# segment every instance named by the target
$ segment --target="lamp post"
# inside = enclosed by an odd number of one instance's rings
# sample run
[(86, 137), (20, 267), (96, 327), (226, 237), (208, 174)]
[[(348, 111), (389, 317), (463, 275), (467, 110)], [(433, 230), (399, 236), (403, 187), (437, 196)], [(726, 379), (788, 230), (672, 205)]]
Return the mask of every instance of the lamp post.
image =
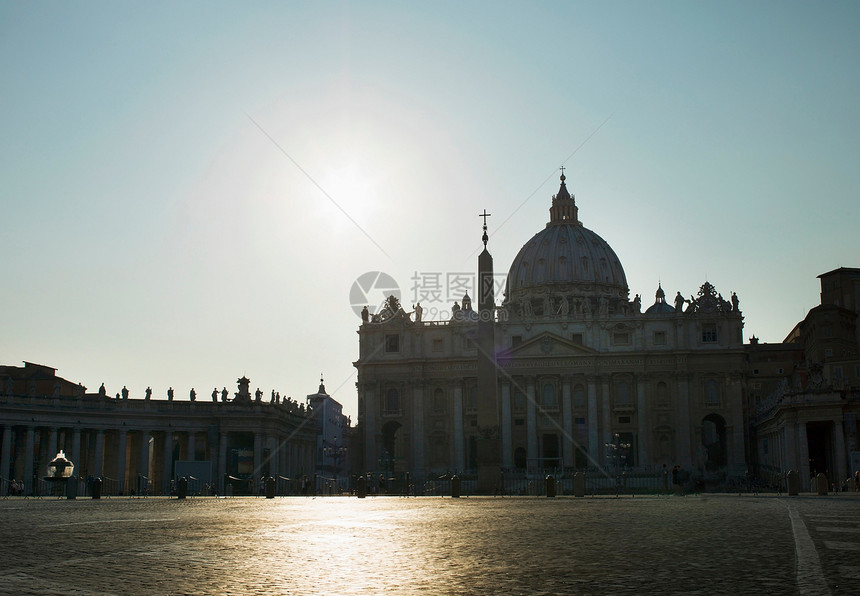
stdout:
[(618, 433), (614, 433), (613, 442), (605, 444), (606, 450), (606, 456), (609, 463), (614, 467), (616, 483), (616, 497), (622, 491), (622, 483), (621, 470), (626, 464), (628, 451), (632, 444), (622, 442)]
[(324, 457), (333, 460), (332, 469), (335, 479), (335, 484), (338, 485), (339, 477), (339, 461), (347, 456), (347, 447), (337, 445), (337, 437), (334, 437), (334, 442), (331, 444), (326, 444), (323, 449)]

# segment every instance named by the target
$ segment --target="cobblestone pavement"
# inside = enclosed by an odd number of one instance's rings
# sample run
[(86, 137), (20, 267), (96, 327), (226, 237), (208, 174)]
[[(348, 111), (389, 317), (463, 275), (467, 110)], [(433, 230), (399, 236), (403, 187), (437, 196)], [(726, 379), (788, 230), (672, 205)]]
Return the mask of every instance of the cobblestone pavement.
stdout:
[(770, 496), (707, 495), (686, 497), (587, 498), (376, 498), (236, 498), (63, 500), (7, 499), (0, 502), (0, 594), (413, 594), (602, 594), (606, 593), (783, 594), (855, 593), (860, 577), (860, 498), (842, 496), (777, 498)]

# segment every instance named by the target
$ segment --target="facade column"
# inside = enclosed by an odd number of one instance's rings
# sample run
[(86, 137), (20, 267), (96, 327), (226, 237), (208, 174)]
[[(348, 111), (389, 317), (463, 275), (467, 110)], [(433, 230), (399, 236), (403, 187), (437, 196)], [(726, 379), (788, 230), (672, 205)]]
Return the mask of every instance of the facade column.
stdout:
[(117, 489), (120, 494), (126, 494), (125, 477), (126, 479), (126, 464), (127, 460), (126, 456), (127, 444), (127, 432), (124, 427), (118, 431), (116, 462), (116, 468), (115, 473), (117, 477)]
[(23, 481), (25, 485), (25, 494), (31, 494), (34, 489), (33, 482), (34, 467), (33, 454), (35, 438), (34, 436), (35, 428), (29, 425), (26, 429), (24, 461), (24, 477)]
[(637, 380), (637, 449), (636, 466), (642, 466), (650, 463), (649, 443), (650, 429), (648, 414), (649, 414), (646, 402), (646, 391), (645, 380), (641, 374)]
[(599, 461), (599, 439), (598, 416), (598, 411), (596, 389), (596, 378), (590, 375), (587, 379), (587, 412), (588, 434), (588, 450), (589, 464), (593, 466), (598, 465)]
[[(378, 418), (381, 414), (381, 405), (377, 400), (375, 396), (376, 390), (365, 384), (363, 395), (364, 421), (365, 425), (364, 434), (364, 462), (365, 469), (363, 473), (375, 468), (378, 456), (377, 449), (377, 431)], [(289, 477), (293, 478), (295, 471), (295, 455), (291, 446), (290, 453), (291, 451), (290, 464), (291, 468)]]
[(461, 383), (457, 383), (454, 388), (454, 407), (453, 430), (454, 434), (453, 441), (454, 453), (453, 472), (460, 473), (465, 469), (464, 444), (463, 411), (463, 402), (462, 387)]
[(689, 379), (687, 375), (681, 375), (678, 381), (678, 397), (677, 410), (678, 420), (677, 425), (678, 447), (678, 458), (680, 465), (689, 470), (692, 466), (692, 457), (691, 438), (696, 428), (691, 424), (690, 415)]
[(94, 476), (102, 478), (104, 475), (104, 448), (105, 430), (99, 429), (96, 434), (95, 457), (95, 472)]
[(9, 472), (11, 461), (11, 441), (14, 428), (12, 425), (5, 425), (2, 429), (3, 433), (2, 444), (2, 448), (0, 448), (0, 479), (4, 479), (11, 480), (11, 475)]
[(511, 400), (510, 395), (511, 389), (509, 380), (503, 380), (501, 386), (501, 427), (502, 453), (502, 468), (513, 468), (511, 428)]
[(613, 439), (612, 435), (611, 412), (611, 389), (610, 380), (608, 376), (601, 377), (602, 420), (602, 453), (599, 461), (606, 463), (606, 449), (605, 445), (611, 443)]
[[(164, 433), (163, 445), (162, 468), (161, 473), (162, 493), (166, 494), (170, 491), (171, 482), (174, 478), (173, 461), (174, 439), (172, 430), (169, 427)], [(156, 470), (153, 470), (153, 475), (156, 475)]]
[(526, 388), (527, 392), (526, 397), (527, 429), (527, 459), (526, 464), (527, 470), (532, 466), (540, 467), (538, 460), (537, 414), (536, 407), (535, 382), (535, 377), (528, 377), (526, 381)]
[(739, 474), (745, 471), (747, 468), (744, 446), (745, 442), (744, 438), (743, 401), (742, 381), (740, 375), (731, 375), (728, 387), (728, 397), (732, 419), (732, 427), (731, 446), (732, 456), (728, 461), (729, 467)]
[(220, 435), (219, 446), (218, 472), (217, 483), (219, 487), (219, 493), (223, 495), (225, 492), (225, 477), (227, 473), (227, 459), (228, 437), (227, 433), (222, 432)]
[(414, 384), (412, 389), (412, 470), (411, 470), (413, 478), (419, 478), (423, 479), (425, 474), (425, 453), (424, 420), (424, 387), (420, 381)]
[(565, 376), (562, 380), (562, 411), (564, 436), (563, 439), (563, 467), (567, 468), (571, 468), (575, 465), (573, 426), (571, 398), (571, 384), (570, 377)]

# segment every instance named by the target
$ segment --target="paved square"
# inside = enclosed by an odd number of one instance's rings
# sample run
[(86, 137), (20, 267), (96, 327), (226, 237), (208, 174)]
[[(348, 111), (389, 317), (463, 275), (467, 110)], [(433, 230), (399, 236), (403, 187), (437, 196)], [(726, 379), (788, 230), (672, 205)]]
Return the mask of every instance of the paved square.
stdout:
[[(199, 498), (182, 501), (167, 498), (90, 500), (12, 499), (0, 501), (0, 592), (11, 594), (236, 594), (500, 593), (511, 594), (605, 593), (839, 593), (856, 581), (856, 549), (860, 543), (860, 499), (840, 497), (703, 496), (684, 497), (590, 498), (393, 498)], [(833, 533), (815, 516), (828, 515), (846, 532)]]

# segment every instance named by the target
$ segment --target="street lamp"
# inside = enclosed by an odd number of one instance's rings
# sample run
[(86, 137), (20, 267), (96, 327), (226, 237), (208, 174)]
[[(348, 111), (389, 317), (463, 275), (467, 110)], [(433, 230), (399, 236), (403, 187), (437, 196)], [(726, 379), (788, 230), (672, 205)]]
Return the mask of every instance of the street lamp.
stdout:
[(323, 449), (323, 453), (326, 458), (333, 461), (332, 469), (335, 479), (335, 483), (337, 486), (340, 466), (339, 465), (340, 460), (346, 457), (347, 451), (346, 447), (337, 445), (337, 437), (334, 437), (334, 444), (326, 444)]
[(616, 482), (616, 497), (621, 491), (622, 487), (621, 468), (626, 466), (627, 454), (632, 444), (622, 442), (618, 433), (614, 433), (613, 442), (605, 444), (606, 450), (606, 456), (610, 464), (614, 466)]

